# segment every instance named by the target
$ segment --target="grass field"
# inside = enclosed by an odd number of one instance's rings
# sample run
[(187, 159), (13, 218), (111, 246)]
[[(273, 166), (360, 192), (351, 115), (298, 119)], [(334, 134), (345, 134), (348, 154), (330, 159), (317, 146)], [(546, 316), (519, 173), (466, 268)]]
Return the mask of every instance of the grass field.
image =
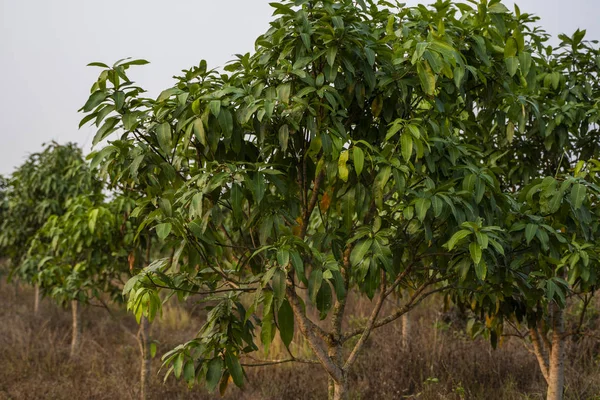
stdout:
[[(376, 331), (351, 375), (352, 399), (542, 399), (545, 393), (545, 385), (534, 358), (518, 339), (507, 338), (495, 352), (484, 340), (472, 341), (460, 332), (465, 322), (458, 312), (441, 312), (435, 299), (411, 313), (412, 324), (410, 346), (405, 350), (401, 344), (401, 327), (399, 322)], [(32, 315), (33, 294), (31, 289), (2, 282), (0, 290), (0, 399), (111, 399), (138, 399), (139, 348), (133, 334), (137, 327), (133, 317), (117, 309), (110, 314), (106, 309), (90, 306), (83, 313), (84, 328), (82, 350), (78, 360), (69, 360), (70, 328), (70, 313), (44, 299), (38, 317)], [(322, 399), (326, 392), (326, 379), (318, 365), (284, 364), (270, 367), (247, 368), (249, 382), (243, 392), (231, 384), (224, 399)], [(202, 323), (203, 314), (202, 305), (190, 303), (183, 306), (173, 305), (167, 308), (161, 320), (152, 325), (151, 337), (159, 342), (157, 356), (153, 362), (151, 399), (199, 399), (220, 398), (219, 394), (208, 394), (202, 386), (189, 389), (184, 383), (171, 377), (163, 384), (163, 372), (158, 373), (161, 354), (192, 337)], [(568, 349), (566, 399), (600, 399), (600, 342), (587, 338), (577, 344), (570, 343)], [(282, 350), (281, 344), (276, 340), (269, 357), (276, 357)], [(310, 355), (299, 339), (293, 351)], [(353, 304), (352, 309), (358, 321), (362, 311), (361, 304)]]

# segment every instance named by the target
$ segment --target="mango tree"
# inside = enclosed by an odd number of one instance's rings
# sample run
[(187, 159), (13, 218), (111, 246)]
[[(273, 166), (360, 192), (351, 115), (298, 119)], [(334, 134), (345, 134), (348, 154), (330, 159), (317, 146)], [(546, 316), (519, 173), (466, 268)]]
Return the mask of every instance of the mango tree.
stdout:
[(71, 357), (77, 354), (81, 340), (81, 307), (94, 299), (102, 300), (105, 295), (118, 301), (120, 297), (120, 290), (123, 286), (122, 279), (127, 271), (126, 253), (120, 254), (122, 223), (118, 218), (120, 213), (112, 207), (123, 205), (117, 201), (110, 204), (102, 204), (102, 196), (98, 194), (85, 196), (81, 195), (67, 201), (67, 211), (61, 216), (51, 216), (43, 227), (39, 230), (31, 244), (26, 261), (41, 266), (36, 280), (50, 297), (58, 303), (64, 305), (70, 303), (73, 316), (73, 330), (71, 348)]
[[(153, 198), (153, 191), (155, 187), (150, 183), (155, 181), (154, 174), (158, 174), (158, 179), (166, 179), (161, 174), (163, 160), (150, 153), (146, 153), (136, 150), (130, 151), (130, 144), (125, 140), (120, 140), (106, 146), (101, 150), (90, 154), (91, 166), (95, 167), (109, 154), (115, 155), (110, 162), (102, 164), (99, 174), (106, 182), (108, 190), (121, 197), (140, 202), (139, 206), (133, 211), (129, 210), (124, 216), (131, 225), (132, 237), (126, 241), (129, 252), (128, 259), (131, 273), (136, 274), (142, 269), (152, 264), (154, 260), (168, 256), (171, 260), (175, 255), (175, 250), (170, 248), (171, 243), (166, 243), (158, 236), (156, 231), (145, 222), (142, 226), (139, 221), (147, 221), (148, 217), (152, 218), (153, 212), (153, 204), (144, 200), (148, 197)], [(151, 373), (151, 360), (156, 352), (156, 343), (150, 339), (150, 323), (145, 315), (136, 314), (139, 327), (136, 337), (139, 343), (141, 359), (140, 374), (140, 399), (146, 399), (149, 388)]]
[(81, 149), (72, 143), (61, 145), (51, 141), (41, 152), (30, 155), (24, 164), (17, 168), (8, 179), (5, 193), (6, 197), (6, 208), (4, 216), (0, 222), (0, 245), (4, 256), (8, 257), (11, 271), (11, 275), (36, 286), (35, 304), (34, 309), (37, 314), (39, 302), (38, 274), (40, 265), (24, 262), (31, 240), (51, 215), (61, 216), (65, 211), (67, 201), (80, 194), (85, 194), (100, 190), (99, 182), (93, 179), (83, 158)]
[[(497, 159), (473, 144), (492, 135), (508, 146), (506, 108), (520, 103), (519, 93), (536, 83), (529, 56), (517, 57), (530, 16), (510, 14), (497, 0), (472, 6), (439, 1), (431, 7), (403, 8), (385, 1), (293, 1), (273, 3), (276, 17), (267, 33), (257, 38), (255, 54), (240, 55), (220, 73), (208, 69), (205, 61), (178, 76), (176, 84), (154, 100), (141, 97), (142, 91), (126, 75), (130, 66), (147, 63), (142, 60), (122, 60), (111, 67), (95, 62), (102, 70), (82, 111), (88, 114), (81, 123), (94, 120), (100, 127), (93, 143), (111, 142), (96, 153), (96, 162), (103, 167), (128, 162), (117, 181), (134, 176), (145, 191), (134, 214), (142, 217), (141, 227), (151, 227), (176, 249), (174, 257), (157, 260), (126, 284), (130, 309), (139, 317), (154, 318), (160, 308), (159, 290), (176, 292), (182, 299), (196, 294), (211, 302), (207, 322), (196, 337), (163, 356), (169, 371), (191, 383), (204, 381), (209, 389), (226, 389), (230, 377), (240, 388), (244, 383), (243, 367), (298, 361), (319, 364), (329, 377), (329, 397), (339, 399), (348, 396), (348, 375), (373, 330), (401, 317), (428, 296), (474, 282), (524, 279), (516, 271), (495, 265), (504, 252), (504, 234), (498, 227), (511, 203), (498, 177)], [(360, 326), (348, 330), (346, 308), (347, 296), (365, 296), (374, 300), (371, 313)], [(278, 332), (290, 356), (284, 359), (245, 362), (258, 348), (254, 339), (259, 336), (266, 352)], [(311, 359), (300, 359), (289, 348), (297, 328), (314, 352)], [(467, 250), (444, 245), (463, 229), (481, 240)], [(403, 287), (412, 294), (395, 309), (382, 316), (385, 299)], [(313, 305), (319, 313), (315, 319), (306, 310)], [(458, 262), (466, 251), (473, 262)]]
[[(522, 50), (516, 51), (520, 60), (524, 51), (533, 54), (531, 69), (538, 76), (520, 97), (520, 103), (505, 109), (506, 115), (517, 113), (518, 121), (508, 123), (506, 134), (510, 146), (501, 146), (501, 140), (487, 140), (481, 145), (490, 153), (504, 153), (511, 156), (498, 158), (497, 164), (504, 192), (510, 193), (511, 204), (501, 225), (508, 238), (504, 244), (506, 256), (498, 263), (519, 272), (523, 279), (518, 282), (506, 281), (499, 285), (476, 288), (480, 293), (470, 290), (458, 294), (457, 299), (464, 295), (473, 308), (487, 314), (487, 324), (471, 325), (473, 334), (487, 332), (494, 345), (508, 322), (528, 326), (524, 333), (515, 324), (508, 330), (530, 340), (542, 373), (548, 384), (547, 399), (562, 399), (564, 387), (564, 355), (565, 341), (569, 336), (582, 334), (582, 326), (587, 308), (598, 285), (597, 242), (597, 173), (599, 152), (598, 139), (598, 101), (600, 90), (596, 78), (600, 53), (593, 43), (584, 41), (585, 31), (577, 31), (570, 37), (560, 34), (561, 42), (558, 47), (544, 46), (543, 36), (529, 35)], [(582, 309), (571, 330), (565, 328), (565, 306), (581, 302)], [(461, 245), (468, 246), (476, 239), (464, 236)]]

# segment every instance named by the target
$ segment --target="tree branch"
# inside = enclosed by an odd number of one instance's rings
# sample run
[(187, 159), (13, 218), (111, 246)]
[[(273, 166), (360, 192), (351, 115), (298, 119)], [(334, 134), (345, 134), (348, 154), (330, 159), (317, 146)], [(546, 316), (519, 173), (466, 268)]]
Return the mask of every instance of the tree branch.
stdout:
[(299, 301), (297, 294), (295, 292), (294, 288), (288, 286), (287, 291), (287, 296), (300, 329), (302, 333), (307, 340), (310, 347), (313, 351), (320, 363), (331, 377), (337, 381), (341, 381), (343, 376), (341, 368), (338, 367), (327, 354), (325, 350), (322, 346), (317, 337), (317, 332), (316, 325), (311, 322), (306, 316)]
[(367, 323), (360, 338), (354, 347), (343, 368), (344, 371), (348, 371), (352, 366), (356, 360), (357, 357), (360, 352), (365, 344), (371, 332), (374, 327), (376, 320), (380, 312), (383, 305), (384, 301), (388, 294), (386, 290), (386, 279), (385, 272), (383, 269), (381, 272), (381, 278), (380, 295), (378, 301), (375, 306)]
[(549, 369), (549, 364), (548, 359), (541, 344), (539, 332), (537, 327), (530, 327), (529, 332), (532, 342), (534, 351), (533, 352), (537, 359), (542, 375), (548, 384), (549, 377), (548, 373)]
[[(386, 317), (376, 321), (373, 326), (373, 329), (378, 328), (391, 322), (397, 319), (410, 310), (415, 307), (426, 298), (435, 293), (436, 293), (449, 289), (445, 287), (432, 290), (421, 295), (425, 288), (432, 284), (433, 284), (441, 280), (432, 281), (428, 281), (426, 282), (418, 288), (416, 290), (405, 305)], [(362, 334), (366, 327), (361, 328), (358, 328), (344, 335), (341, 341), (344, 342), (355, 336)]]
[(301, 230), (300, 238), (304, 239), (308, 228), (308, 224), (312, 213), (316, 205), (318, 198), (318, 193), (324, 177), (324, 171), (321, 171), (315, 178), (313, 185), (313, 189), (309, 203), (304, 211), (303, 222)]

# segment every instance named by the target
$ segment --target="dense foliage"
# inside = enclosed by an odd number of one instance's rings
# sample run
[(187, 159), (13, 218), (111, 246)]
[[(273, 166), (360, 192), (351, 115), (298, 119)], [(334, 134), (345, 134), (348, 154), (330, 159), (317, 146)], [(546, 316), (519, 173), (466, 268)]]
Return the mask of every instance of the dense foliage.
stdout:
[[(488, 337), (494, 347), (508, 330), (530, 341), (548, 386), (548, 399), (562, 398), (564, 340), (583, 331), (583, 315), (598, 284), (599, 246), (598, 115), (600, 53), (581, 31), (561, 36), (558, 47), (548, 45), (548, 35), (534, 24), (538, 18), (508, 9), (497, 0), (460, 3), (439, 0), (430, 7), (410, 7), (386, 1), (287, 0), (272, 4), (275, 16), (268, 31), (257, 39), (254, 53), (239, 55), (221, 71), (209, 69), (205, 60), (176, 77), (175, 85), (151, 100), (129, 77), (129, 67), (148, 63), (143, 60), (122, 60), (112, 65), (91, 63), (102, 70), (82, 110), (86, 115), (80, 124), (93, 123), (98, 127), (89, 166), (74, 146), (49, 145), (42, 153), (35, 154), (5, 182), (0, 180), (1, 247), (20, 276), (42, 287), (59, 302), (126, 295), (128, 307), (143, 325), (142, 354), (148, 342), (145, 326), (159, 314), (166, 297), (199, 298), (208, 303), (208, 317), (197, 335), (163, 356), (166, 373), (224, 391), (230, 380), (242, 388), (246, 379), (241, 360), (248, 366), (296, 361), (320, 364), (329, 378), (329, 397), (339, 399), (347, 397), (349, 373), (373, 330), (398, 319), (435, 292), (472, 311), (469, 333)], [(349, 295), (373, 300), (369, 317), (350, 326), (346, 306)], [(290, 357), (284, 360), (256, 360), (259, 339), (266, 357), (277, 332)], [(579, 323), (571, 332), (564, 325), (564, 308), (579, 301), (584, 304)], [(303, 359), (291, 350), (297, 330), (312, 349), (312, 359)], [(395, 294), (404, 298), (395, 309), (383, 316), (384, 302)]]
[[(177, 78), (177, 83), (154, 100), (140, 97), (142, 90), (128, 80), (126, 69), (145, 60), (126, 61), (104, 68), (83, 111), (100, 126), (94, 142), (100, 142), (117, 130), (123, 132), (94, 157), (105, 168), (128, 165), (116, 179), (146, 186), (147, 197), (139, 202), (135, 213), (154, 226), (158, 235), (179, 249), (175, 258), (156, 262), (127, 284), (130, 308), (153, 319), (160, 306), (157, 290), (168, 289), (184, 296), (206, 292), (215, 304), (199, 336), (168, 354), (164, 362), (190, 383), (201, 377), (212, 389), (231, 376), (239, 387), (244, 381), (238, 358), (258, 349), (254, 342), (256, 323), (267, 350), (277, 330), (287, 346), (297, 325), (331, 379), (331, 396), (344, 397), (346, 375), (372, 330), (402, 315), (430, 293), (447, 290), (458, 304), (469, 303), (474, 310), (492, 315), (490, 337), (494, 346), (507, 318), (532, 324), (546, 317), (549, 303), (565, 306), (566, 294), (577, 287), (587, 291), (596, 286), (592, 247), (595, 228), (589, 209), (596, 195), (591, 169), (580, 163), (573, 176), (569, 175), (578, 159), (595, 157), (595, 88), (589, 83), (597, 68), (595, 50), (583, 42), (579, 31), (556, 49), (544, 46), (548, 35), (531, 25), (536, 18), (509, 10), (497, 1), (462, 4), (439, 1), (431, 7), (404, 8), (389, 2), (273, 2), (276, 17), (267, 33), (257, 39), (255, 53), (238, 56), (221, 74), (202, 63)], [(350, 291), (379, 298), (365, 326), (345, 333), (342, 327), (346, 297)], [(388, 317), (378, 317), (384, 299), (401, 287), (413, 294), (405, 304)], [(328, 331), (307, 317), (305, 300), (317, 307), (321, 319), (332, 316)], [(361, 336), (346, 355), (342, 345), (356, 335)]]
[(92, 195), (100, 192), (101, 184), (93, 175), (84, 159), (80, 148), (71, 143), (62, 146), (53, 142), (46, 145), (42, 152), (32, 154), (4, 183), (4, 206), (5, 212), (0, 223), (0, 246), (3, 250), (4, 255), (10, 258), (13, 272), (26, 281), (36, 283), (37, 265), (25, 262), (25, 258), (31, 242), (38, 231), (52, 215), (59, 216), (65, 213), (68, 201), (79, 195)]

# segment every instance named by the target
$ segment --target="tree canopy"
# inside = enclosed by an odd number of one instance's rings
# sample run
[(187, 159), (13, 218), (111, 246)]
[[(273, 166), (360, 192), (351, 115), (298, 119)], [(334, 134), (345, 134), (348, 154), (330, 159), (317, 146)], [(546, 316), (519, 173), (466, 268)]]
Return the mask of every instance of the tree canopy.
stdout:
[(12, 271), (27, 281), (32, 282), (37, 271), (37, 266), (22, 264), (31, 242), (37, 232), (52, 215), (60, 216), (65, 212), (69, 199), (79, 195), (98, 195), (102, 185), (91, 173), (79, 147), (72, 143), (61, 145), (51, 141), (41, 152), (32, 154), (28, 158), (5, 182), (5, 213), (0, 223), (0, 246), (3, 250), (3, 254), (11, 259)]
[[(347, 390), (347, 375), (373, 329), (393, 321), (433, 293), (446, 292), (457, 302), (497, 318), (490, 335), (494, 344), (508, 319), (536, 321), (547, 315), (550, 303), (564, 306), (566, 294), (575, 290), (591, 291), (597, 283), (595, 232), (597, 149), (597, 84), (598, 52), (579, 30), (556, 48), (547, 45), (548, 35), (534, 25), (537, 17), (508, 9), (497, 0), (461, 3), (440, 0), (431, 6), (406, 7), (387, 1), (293, 1), (273, 3), (275, 17), (268, 31), (257, 39), (254, 53), (239, 55), (221, 71), (209, 70), (205, 61), (185, 71), (156, 99), (150, 99), (128, 78), (129, 67), (147, 63), (143, 60), (122, 60), (111, 66), (92, 62), (101, 72), (82, 111), (87, 114), (82, 123), (93, 122), (99, 127), (93, 144), (102, 144), (92, 161), (111, 177), (112, 184), (140, 194), (133, 215), (141, 221), (139, 230), (151, 228), (174, 252), (172, 257), (156, 260), (126, 284), (130, 310), (152, 320), (161, 307), (160, 290), (177, 293), (180, 298), (201, 294), (211, 305), (207, 321), (196, 337), (164, 356), (170, 372), (192, 384), (203, 380), (210, 389), (226, 387), (229, 376), (238, 387), (245, 383), (240, 358), (258, 350), (257, 336), (267, 351), (277, 332), (288, 349), (297, 328), (313, 350), (314, 360), (301, 360), (290, 351), (290, 361), (319, 362), (330, 377), (330, 396), (343, 399)], [(344, 323), (347, 296), (358, 294), (374, 299), (372, 312), (363, 325), (351, 330)], [(409, 290), (410, 297), (389, 315), (380, 315), (385, 299), (399, 289)], [(313, 306), (319, 311), (317, 320), (306, 310)]]

